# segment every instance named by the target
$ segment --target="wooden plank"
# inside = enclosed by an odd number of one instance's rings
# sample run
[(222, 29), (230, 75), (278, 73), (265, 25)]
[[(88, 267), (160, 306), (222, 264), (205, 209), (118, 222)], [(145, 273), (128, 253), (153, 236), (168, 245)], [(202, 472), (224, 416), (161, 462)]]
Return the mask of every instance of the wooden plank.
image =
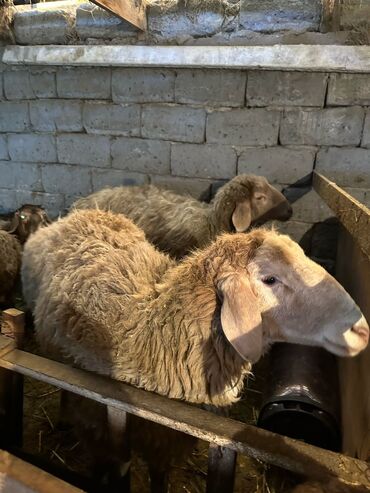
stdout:
[(129, 22), (143, 31), (147, 30), (146, 6), (144, 0), (91, 0), (92, 2), (108, 11)]
[(366, 256), (370, 259), (370, 210), (333, 182), (329, 180), (321, 174), (314, 172), (313, 181), (313, 186), (315, 190), (333, 211), (343, 225), (355, 239)]
[(341, 0), (324, 0), (323, 3), (321, 24), (320, 28), (322, 32), (330, 32), (339, 30), (340, 24)]
[(369, 465), (361, 461), (328, 451), (233, 420), (219, 416), (187, 404), (173, 400), (94, 374), (15, 349), (0, 359), (0, 366), (12, 370), (95, 400), (102, 403), (183, 432), (199, 438), (253, 457), (268, 463), (323, 481), (329, 481), (346, 485), (347, 491), (370, 491), (370, 474)]
[(233, 493), (234, 489), (235, 471), (236, 465), (237, 453), (233, 450), (225, 447), (221, 447), (213, 444), (210, 444), (208, 455), (208, 463), (207, 478), (206, 493), (219, 493), (222, 489), (222, 493)]
[[(340, 358), (339, 362), (342, 410), (343, 451), (351, 456), (370, 461), (370, 345), (355, 358)], [(337, 278), (350, 294), (360, 307), (366, 318), (370, 322), (370, 260), (365, 256), (349, 233), (342, 227), (339, 235), (336, 270)]]
[(4, 451), (0, 450), (0, 469), (1, 493), (12, 493), (16, 492), (29, 493), (82, 493), (82, 490), (78, 489), (34, 466)]

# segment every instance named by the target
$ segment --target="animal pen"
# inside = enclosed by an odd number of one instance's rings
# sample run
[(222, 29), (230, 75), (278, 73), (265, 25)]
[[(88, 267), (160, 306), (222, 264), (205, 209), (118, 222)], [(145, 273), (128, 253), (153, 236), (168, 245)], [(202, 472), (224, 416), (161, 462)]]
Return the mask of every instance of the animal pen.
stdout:
[[(146, 11), (141, 1), (96, 0), (97, 6), (68, 0), (16, 7), (13, 23), (6, 26), (9, 45), (0, 48), (0, 213), (6, 213), (25, 203), (42, 205), (53, 218), (66, 214), (75, 200), (110, 186), (153, 184), (209, 202), (219, 188), (235, 176), (246, 173), (265, 176), (293, 205), (293, 219), (274, 226), (300, 243), (310, 256), (334, 274), (370, 320), (370, 57), (367, 3), (330, 0), (302, 0), (252, 1), (168, 2), (148, 1)], [(224, 416), (34, 354), (24, 343), (29, 323), (22, 310), (14, 307), (3, 310), (0, 340), (0, 449), (0, 491), (49, 493), (89, 491), (93, 481), (64, 467), (58, 468), (23, 450), (25, 381), (33, 380), (105, 404), (113, 440), (122, 444), (128, 462), (131, 454), (127, 431), (131, 414), (206, 442), (206, 471), (201, 471), (207, 493), (234, 492), (238, 457), (250, 457), (281, 472), (289, 471), (297, 481), (310, 480), (320, 490), (300, 489), (296, 491), (370, 492), (370, 347), (353, 359), (338, 358), (342, 436), (340, 452), (335, 452), (275, 433), (231, 417)], [(121, 492), (133, 490), (128, 473)], [(323, 240), (316, 240), (317, 225), (325, 231)], [(261, 491), (271, 493), (267, 484)], [(338, 227), (338, 236), (329, 236)]]
[[(322, 449), (285, 437), (169, 399), (26, 352), (20, 349), (24, 332), (24, 315), (19, 310), (9, 309), (4, 312), (0, 345), (1, 387), (1, 442), (16, 453), (22, 442), (22, 377), (27, 376), (89, 398), (106, 405), (115, 434), (124, 434), (128, 413), (136, 415), (209, 442), (207, 493), (233, 491), (236, 457), (237, 453), (249, 455), (263, 461), (328, 484), (335, 491), (345, 491), (362, 492), (370, 490), (370, 468), (367, 462)], [(341, 233), (339, 247), (345, 263), (339, 267), (339, 277), (361, 306), (365, 313), (370, 315), (365, 281), (370, 271), (369, 253), (370, 211), (333, 183), (321, 175), (314, 173), (314, 189), (330, 206), (341, 222), (343, 229)], [(38, 483), (40, 472), (31, 470), (26, 475), (27, 467), (20, 461), (6, 457), (3, 471), (10, 483), (18, 481), (29, 491), (79, 491), (50, 477), (41, 475), (42, 481)], [(366, 371), (361, 374), (361, 368), (368, 368), (369, 351), (361, 355), (361, 360), (344, 362), (342, 370), (343, 384), (347, 379), (360, 378), (360, 383), (364, 388), (368, 384)], [(350, 395), (343, 395), (343, 421), (350, 423), (356, 411), (352, 408)], [(362, 439), (366, 429), (359, 429), (357, 433), (357, 439)], [(351, 436), (344, 438), (350, 441), (355, 438), (357, 432), (348, 431)], [(348, 262), (349, 255), (356, 260), (352, 263)], [(361, 418), (355, 416), (356, 421), (361, 422)], [(362, 413), (361, 405), (356, 412)]]

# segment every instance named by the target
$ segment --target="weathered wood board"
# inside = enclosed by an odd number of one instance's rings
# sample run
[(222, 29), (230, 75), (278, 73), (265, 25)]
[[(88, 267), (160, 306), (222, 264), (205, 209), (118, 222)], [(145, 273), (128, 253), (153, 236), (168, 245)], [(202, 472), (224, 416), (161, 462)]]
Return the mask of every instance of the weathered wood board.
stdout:
[(144, 0), (92, 0), (92, 2), (110, 12), (129, 22), (140, 29), (144, 31), (147, 29), (146, 9)]
[(365, 255), (370, 259), (370, 210), (333, 182), (329, 180), (321, 174), (314, 172), (313, 181), (313, 186), (315, 190), (333, 211), (343, 225), (355, 239)]
[(181, 402), (176, 401), (94, 374), (15, 349), (0, 357), (0, 366), (51, 384), (102, 403), (197, 437), (214, 444), (229, 448), (271, 464), (332, 484), (345, 485), (348, 492), (363, 492), (370, 491), (370, 477), (368, 464), (336, 453), (331, 452), (236, 421), (216, 415)]
[(1, 493), (82, 493), (82, 490), (78, 489), (34, 466), (4, 451), (0, 450), (0, 487)]

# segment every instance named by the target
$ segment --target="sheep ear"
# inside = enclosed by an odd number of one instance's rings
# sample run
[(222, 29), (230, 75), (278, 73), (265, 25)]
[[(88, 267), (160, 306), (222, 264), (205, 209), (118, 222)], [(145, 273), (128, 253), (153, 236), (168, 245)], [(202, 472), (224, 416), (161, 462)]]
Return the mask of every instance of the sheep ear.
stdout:
[(232, 215), (232, 222), (237, 232), (242, 232), (246, 231), (249, 227), (252, 219), (251, 214), (251, 210), (249, 201), (242, 201), (236, 205), (236, 207)]
[(235, 274), (229, 276), (221, 281), (219, 287), (223, 300), (221, 310), (221, 323), (224, 334), (237, 352), (245, 359), (254, 362), (258, 360), (262, 353), (262, 319), (258, 307), (257, 299), (252, 290), (247, 275)]
[(19, 227), (20, 221), (19, 214), (20, 213), (16, 212), (13, 217), (7, 228), (7, 231), (10, 233), (14, 233), (17, 229)]

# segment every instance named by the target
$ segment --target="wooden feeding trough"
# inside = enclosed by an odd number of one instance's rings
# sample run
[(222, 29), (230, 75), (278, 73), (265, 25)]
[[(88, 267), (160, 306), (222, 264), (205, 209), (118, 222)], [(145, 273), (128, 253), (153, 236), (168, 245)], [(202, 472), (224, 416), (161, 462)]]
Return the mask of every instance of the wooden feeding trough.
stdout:
[[(270, 464), (278, 466), (330, 485), (334, 491), (363, 492), (370, 490), (369, 442), (370, 405), (362, 395), (370, 395), (370, 377), (367, 370), (370, 366), (370, 350), (366, 351), (354, 360), (343, 362), (341, 369), (343, 393), (343, 419), (344, 449), (354, 457), (328, 451), (230, 419), (133, 387), (129, 385), (81, 370), (21, 350), (23, 321), (22, 313), (14, 310), (6, 310), (3, 324), (3, 333), (0, 337), (0, 411), (2, 418), (0, 425), (0, 436), (10, 450), (21, 444), (22, 417), (22, 375), (27, 376), (107, 405), (109, 416), (121, 432), (125, 432), (125, 413), (130, 413), (209, 442), (207, 493), (219, 492), (228, 493), (233, 491), (236, 457), (237, 453), (248, 455)], [(338, 259), (339, 277), (357, 302), (370, 320), (369, 288), (364, 282), (370, 272), (370, 211), (365, 207), (323, 176), (314, 174), (314, 188), (333, 210), (347, 231), (341, 234)], [(360, 393), (358, 402), (352, 393), (353, 389), (345, 385), (346, 381), (353, 378)], [(33, 491), (44, 492), (42, 485), (28, 484)], [(23, 483), (27, 484), (26, 472), (19, 468)]]

